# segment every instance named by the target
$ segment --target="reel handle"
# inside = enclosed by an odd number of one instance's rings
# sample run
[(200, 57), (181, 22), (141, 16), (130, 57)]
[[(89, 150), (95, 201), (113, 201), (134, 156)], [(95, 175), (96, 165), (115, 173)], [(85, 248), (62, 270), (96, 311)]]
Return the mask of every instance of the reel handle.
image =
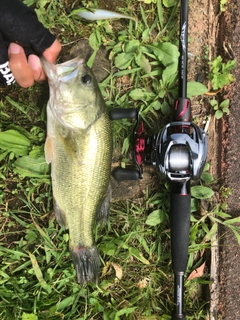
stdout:
[(140, 175), (139, 170), (132, 168), (124, 168), (118, 167), (112, 171), (112, 176), (113, 176), (115, 180), (119, 181), (132, 180), (138, 180), (140, 179)]
[(134, 162), (135, 166), (129, 166), (125, 168), (118, 167), (112, 171), (112, 175), (117, 181), (132, 180), (137, 180), (142, 179), (143, 172), (142, 169), (143, 156), (141, 152), (145, 149), (145, 140), (142, 136), (144, 129), (143, 124), (140, 120), (140, 116), (138, 110), (134, 108), (126, 108), (128, 109), (120, 108), (115, 108), (109, 112), (110, 120), (133, 119), (137, 121), (133, 134), (134, 146)]
[(137, 109), (133, 108), (126, 108), (128, 109), (120, 108), (116, 108), (112, 110), (110, 110), (109, 115), (110, 119), (113, 120), (129, 119), (138, 119), (139, 115), (139, 113)]

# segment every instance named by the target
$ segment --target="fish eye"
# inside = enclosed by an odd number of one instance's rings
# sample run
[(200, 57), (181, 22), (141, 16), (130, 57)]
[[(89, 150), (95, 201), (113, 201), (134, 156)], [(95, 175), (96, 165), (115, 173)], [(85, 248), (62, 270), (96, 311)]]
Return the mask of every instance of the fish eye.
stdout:
[(88, 74), (84, 74), (86, 75), (83, 75), (81, 79), (84, 84), (90, 84), (92, 81), (92, 77)]

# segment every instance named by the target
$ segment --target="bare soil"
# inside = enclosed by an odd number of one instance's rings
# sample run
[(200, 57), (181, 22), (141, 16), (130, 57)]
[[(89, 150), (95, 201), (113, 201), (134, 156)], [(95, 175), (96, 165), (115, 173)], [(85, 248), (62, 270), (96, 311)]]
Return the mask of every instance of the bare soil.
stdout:
[[(203, 59), (208, 51), (209, 61), (220, 54), (226, 60), (235, 59), (239, 62), (240, 52), (240, 21), (238, 13), (240, 9), (240, 3), (236, 0), (229, 0), (225, 12), (219, 12), (219, 1), (214, 0), (190, 1), (189, 22), (190, 35), (194, 40), (189, 44), (190, 54), (192, 52), (194, 56), (194, 61), (189, 60), (190, 72), (189, 76), (194, 75), (194, 71), (204, 73), (203, 79), (207, 80), (206, 67), (207, 61)], [(237, 120), (240, 118), (239, 99), (240, 85), (240, 66), (238, 65), (234, 72), (236, 79), (235, 83), (225, 88), (216, 98), (220, 100), (229, 98), (231, 102), (230, 107), (230, 116), (225, 117), (218, 121), (213, 117), (210, 118), (210, 124), (208, 130), (209, 147), (208, 152), (208, 161), (212, 164), (211, 169), (214, 177), (218, 182), (215, 187), (218, 192), (220, 186), (232, 189), (232, 193), (227, 200), (228, 204), (228, 213), (234, 217), (238, 217), (240, 213), (240, 192), (239, 188), (240, 174), (240, 152), (239, 148), (240, 142), (240, 127)], [(210, 277), (213, 282), (210, 287), (211, 295), (211, 299), (210, 316), (211, 320), (235, 320), (240, 318), (240, 290), (239, 286), (240, 278), (240, 247), (234, 235), (226, 228), (221, 227), (219, 231), (218, 239), (213, 245), (212, 250), (211, 273)], [(216, 192), (216, 203), (222, 195)], [(204, 109), (204, 97), (201, 104)], [(208, 44), (208, 50), (206, 50), (206, 44)], [(194, 100), (193, 102), (193, 113), (194, 111)]]

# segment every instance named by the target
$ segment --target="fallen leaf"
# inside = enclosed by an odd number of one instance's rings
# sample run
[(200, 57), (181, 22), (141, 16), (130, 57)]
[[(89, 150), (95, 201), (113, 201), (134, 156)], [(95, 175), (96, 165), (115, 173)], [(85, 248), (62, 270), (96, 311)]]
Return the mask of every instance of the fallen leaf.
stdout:
[(138, 282), (137, 284), (138, 288), (143, 289), (141, 288), (145, 288), (148, 284), (149, 282), (149, 278), (146, 278), (145, 276), (145, 278)]
[(204, 262), (201, 266), (196, 269), (189, 275), (188, 280), (192, 280), (192, 279), (201, 277), (204, 273), (204, 269), (205, 269), (206, 262)]
[(116, 275), (115, 281), (118, 281), (122, 279), (123, 272), (122, 267), (118, 264), (112, 262), (111, 264), (115, 271)]

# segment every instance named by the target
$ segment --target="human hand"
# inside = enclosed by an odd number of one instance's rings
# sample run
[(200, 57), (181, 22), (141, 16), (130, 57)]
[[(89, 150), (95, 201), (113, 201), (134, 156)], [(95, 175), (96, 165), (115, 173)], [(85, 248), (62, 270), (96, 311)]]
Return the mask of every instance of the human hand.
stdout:
[[(11, 43), (8, 48), (9, 64), (10, 69), (17, 83), (21, 86), (25, 88), (29, 87), (34, 84), (34, 81), (41, 82), (47, 78), (42, 68), (39, 57), (37, 55), (31, 54), (27, 58), (23, 48), (19, 45), (15, 43)], [(59, 53), (61, 49), (61, 43), (56, 39), (50, 47), (43, 52), (43, 56), (50, 62), (55, 63)]]
[(16, 81), (23, 87), (30, 87), (35, 81), (39, 82), (43, 81), (46, 77), (41, 66), (38, 56), (42, 55), (48, 60), (53, 63), (55, 62), (61, 49), (61, 44), (38, 20), (36, 13), (18, 0), (0, 0), (0, 7), (1, 16), (0, 23), (0, 82), (4, 84), (9, 85)]

